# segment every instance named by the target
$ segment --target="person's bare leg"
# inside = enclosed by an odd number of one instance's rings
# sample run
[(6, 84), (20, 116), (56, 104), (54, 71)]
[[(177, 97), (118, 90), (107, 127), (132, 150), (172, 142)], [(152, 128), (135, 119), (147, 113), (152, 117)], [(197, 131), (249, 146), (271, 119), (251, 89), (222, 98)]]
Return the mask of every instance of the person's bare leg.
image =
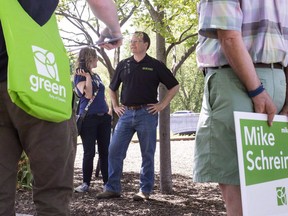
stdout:
[(226, 207), (227, 216), (241, 216), (243, 215), (242, 211), (241, 196), (241, 192), (240, 187), (241, 186), (237, 185), (219, 184), (220, 189), (222, 193), (222, 194)]

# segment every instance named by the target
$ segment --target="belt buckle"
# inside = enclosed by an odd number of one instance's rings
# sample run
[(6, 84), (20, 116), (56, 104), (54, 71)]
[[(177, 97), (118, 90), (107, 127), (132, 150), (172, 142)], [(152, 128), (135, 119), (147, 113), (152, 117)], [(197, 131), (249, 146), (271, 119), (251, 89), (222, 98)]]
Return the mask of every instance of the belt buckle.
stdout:
[(133, 110), (137, 110), (141, 109), (142, 106), (140, 105), (138, 106), (131, 106), (132, 111)]
[(144, 106), (142, 105), (137, 105), (133, 106), (127, 106), (127, 109), (130, 110), (138, 110), (142, 108)]
[(134, 107), (136, 106), (127, 106), (127, 109), (130, 110), (134, 110)]
[[(277, 68), (276, 69), (281, 69), (284, 70), (284, 68), (282, 64), (280, 63), (271, 63), (270, 66), (271, 64), (271, 69)], [(277, 65), (281, 65), (281, 67), (280, 68), (278, 67), (280, 66), (276, 67)]]

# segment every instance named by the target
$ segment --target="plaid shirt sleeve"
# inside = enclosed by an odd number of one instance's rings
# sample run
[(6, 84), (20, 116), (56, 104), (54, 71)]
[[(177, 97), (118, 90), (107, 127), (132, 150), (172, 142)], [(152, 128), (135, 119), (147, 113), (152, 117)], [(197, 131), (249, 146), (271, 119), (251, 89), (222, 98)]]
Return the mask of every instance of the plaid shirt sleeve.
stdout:
[(284, 1), (243, 0), (201, 0), (201, 1), (198, 7), (199, 17), (199, 43), (196, 49), (197, 57), (197, 62), (199, 67), (213, 67), (227, 64), (226, 58), (222, 51), (221, 46), (217, 38), (217, 29), (228, 30), (233, 30), (241, 32), (244, 43), (251, 57), (253, 62), (272, 63), (280, 63), (284, 66), (287, 66), (288, 62), (288, 14), (287, 16), (288, 4)]
[(243, 15), (241, 10), (240, 5), (238, 0), (228, 0), (220, 1), (222, 0), (213, 1), (209, 0), (205, 0), (200, 3), (198, 10), (200, 14), (199, 21), (199, 33), (203, 36), (211, 38), (217, 38), (216, 29), (231, 30), (241, 31), (241, 28), (243, 19)]

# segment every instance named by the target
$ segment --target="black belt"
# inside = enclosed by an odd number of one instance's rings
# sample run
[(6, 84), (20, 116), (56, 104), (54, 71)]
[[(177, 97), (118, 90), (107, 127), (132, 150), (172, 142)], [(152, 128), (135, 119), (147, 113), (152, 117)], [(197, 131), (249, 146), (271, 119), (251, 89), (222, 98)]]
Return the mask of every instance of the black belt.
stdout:
[[(284, 70), (284, 68), (282, 64), (280, 63), (272, 63), (268, 64), (264, 63), (254, 63), (254, 67), (257, 68), (269, 68), (273, 69), (273, 68), (277, 69), (281, 69)], [(203, 69), (203, 73), (205, 77), (208, 71), (208, 69), (216, 69), (227, 68), (231, 68), (231, 66), (229, 65), (222, 65), (224, 66), (212, 67), (207, 67)]]
[(87, 116), (103, 116), (107, 113), (94, 113), (96, 114), (91, 114)]
[[(284, 69), (283, 65), (280, 63), (272, 63), (268, 64), (264, 63), (254, 63), (254, 67), (257, 68), (270, 68), (274, 69), (272, 68), (279, 69)], [(231, 68), (231, 66), (229, 65), (222, 65), (224, 66), (212, 67), (207, 67), (207, 69), (216, 69), (227, 68)]]
[(147, 106), (146, 104), (144, 105), (137, 105), (131, 106), (127, 106), (125, 107), (129, 110), (138, 110), (143, 108)]

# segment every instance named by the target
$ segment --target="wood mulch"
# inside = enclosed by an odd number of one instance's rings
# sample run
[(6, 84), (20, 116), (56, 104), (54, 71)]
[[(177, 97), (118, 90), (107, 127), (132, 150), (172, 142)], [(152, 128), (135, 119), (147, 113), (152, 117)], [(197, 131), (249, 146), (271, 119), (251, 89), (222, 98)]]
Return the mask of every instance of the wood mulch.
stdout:
[[(123, 190), (122, 197), (120, 198), (105, 200), (99, 200), (95, 197), (97, 193), (101, 192), (101, 179), (99, 178), (93, 181), (89, 193), (75, 193), (71, 205), (71, 215), (78, 216), (88, 216), (93, 215), (110, 216), (129, 215), (174, 216), (190, 216), (195, 215), (199, 216), (226, 215), (225, 211), (224, 204), (221, 198), (220, 192), (216, 184), (204, 183), (206, 184), (193, 183), (189, 177), (176, 174), (174, 175), (172, 180), (173, 184), (173, 192), (170, 194), (161, 194), (159, 184), (159, 176), (156, 174), (155, 188), (150, 200), (143, 202), (136, 202), (132, 200), (133, 194), (138, 191), (139, 174), (131, 172), (129, 173), (123, 173), (122, 184)], [(35, 215), (35, 208), (32, 201), (31, 195), (32, 195), (31, 191), (25, 190), (18, 190), (16, 198), (16, 212), (24, 214)], [(76, 169), (75, 174), (75, 186), (82, 183), (82, 175), (80, 169)]]

